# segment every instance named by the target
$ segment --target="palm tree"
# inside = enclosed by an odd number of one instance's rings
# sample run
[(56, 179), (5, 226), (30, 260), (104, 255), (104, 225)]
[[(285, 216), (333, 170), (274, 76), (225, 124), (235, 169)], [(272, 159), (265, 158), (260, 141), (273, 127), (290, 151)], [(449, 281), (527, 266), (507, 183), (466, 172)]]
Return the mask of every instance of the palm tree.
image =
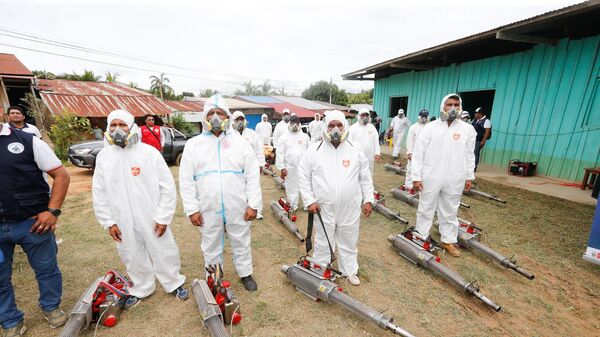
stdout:
[(99, 81), (101, 77), (100, 76), (96, 76), (92, 70), (84, 70), (84, 72), (81, 76), (80, 74), (80, 80), (83, 81), (93, 82), (97, 82)]
[(112, 73), (109, 71), (107, 71), (106, 74), (106, 82), (114, 83), (116, 82), (119, 75), (118, 73)]
[(165, 84), (170, 82), (170, 81), (167, 77), (163, 76), (166, 74), (162, 73), (161, 72), (160, 77), (154, 76), (154, 75), (149, 77), (150, 81), (151, 79), (151, 83), (150, 92), (151, 92), (156, 95), (158, 93), (161, 100), (164, 100), (164, 95), (168, 92), (172, 93), (174, 91), (173, 90), (169, 85)]
[(268, 79), (258, 86), (258, 88), (260, 95), (265, 96), (272, 94), (273, 90), (272, 90), (273, 88)]
[(210, 97), (218, 93), (217, 90), (211, 89), (203, 89), (205, 90), (201, 90), (199, 94), (199, 97)]

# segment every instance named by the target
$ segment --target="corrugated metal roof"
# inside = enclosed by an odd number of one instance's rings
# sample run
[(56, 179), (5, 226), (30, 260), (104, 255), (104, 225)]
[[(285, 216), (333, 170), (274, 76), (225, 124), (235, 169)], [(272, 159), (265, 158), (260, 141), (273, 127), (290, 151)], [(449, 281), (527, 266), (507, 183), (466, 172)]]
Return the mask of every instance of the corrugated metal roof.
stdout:
[(270, 103), (283, 103), (283, 101), (274, 98), (269, 96), (235, 96), (234, 98), (240, 99), (245, 101), (259, 104)]
[(351, 110), (354, 111), (358, 111), (363, 108), (366, 108), (370, 110), (368, 111), (373, 111), (373, 106), (369, 104), (351, 104), (350, 107)]
[(182, 112), (202, 112), (204, 106), (203, 102), (197, 101), (172, 101), (168, 100), (162, 102), (164, 103), (170, 107), (173, 111)]
[(277, 114), (282, 115), (285, 108), (289, 109), (291, 113), (295, 113), (299, 118), (314, 118), (314, 115), (318, 112), (311, 110), (302, 108), (297, 106), (290, 103), (284, 103), (265, 103), (269, 106), (275, 110)]
[[(231, 111), (238, 109), (268, 109), (269, 107), (265, 105), (258, 104), (234, 98), (223, 98)], [(184, 101), (205, 102), (209, 98), (205, 97), (184, 97)]]
[(333, 109), (329, 106), (318, 103), (314, 101), (309, 100), (302, 97), (282, 96), (270, 96), (281, 101), (285, 102), (290, 103), (299, 107), (312, 110), (330, 110)]
[(27, 76), (33, 76), (32, 72), (27, 68), (17, 59), (15, 55), (9, 54), (0, 53), (0, 75), (4, 75)]
[(70, 111), (81, 117), (106, 117), (112, 110), (123, 109), (128, 111), (138, 118), (147, 114), (164, 115), (171, 113), (171, 109), (155, 96), (119, 83), (102, 83), (78, 81), (58, 80), (37, 80), (37, 87), (40, 91), (40, 96), (52, 114), (59, 114), (66, 110)]
[(350, 108), (346, 106), (338, 105), (326, 102), (320, 101), (313, 101), (318, 103), (329, 107), (330, 111), (332, 109), (343, 111), (349, 111), (350, 109)]

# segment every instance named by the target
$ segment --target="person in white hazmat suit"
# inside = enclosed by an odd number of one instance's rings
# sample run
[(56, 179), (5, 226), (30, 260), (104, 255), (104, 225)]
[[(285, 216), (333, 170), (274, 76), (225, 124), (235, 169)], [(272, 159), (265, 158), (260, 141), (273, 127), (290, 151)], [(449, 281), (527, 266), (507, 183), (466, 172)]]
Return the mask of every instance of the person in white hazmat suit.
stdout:
[(287, 200), (292, 207), (293, 213), (298, 209), (299, 200), (298, 167), (303, 156), (310, 144), (310, 138), (300, 129), (300, 119), (295, 115), (291, 117), (289, 125), (289, 132), (280, 139), (278, 152), (276, 158), (276, 167), (281, 171), (281, 178), (285, 179), (285, 187)]
[[(360, 281), (358, 277), (357, 244), (359, 232), (361, 210), (364, 215), (368, 217), (371, 213), (374, 199), (374, 189), (368, 161), (361, 150), (351, 143), (345, 140), (348, 132), (348, 124), (343, 113), (337, 110), (329, 111), (325, 120), (326, 129), (323, 141), (311, 144), (301, 161), (299, 172), (299, 181), (301, 194), (304, 204), (308, 206), (308, 211), (313, 214), (320, 212), (334, 252), (337, 244), (339, 269), (351, 285), (359, 285)], [(313, 258), (323, 265), (329, 263), (331, 258), (328, 244), (323, 229), (317, 216), (315, 216), (315, 223), (316, 233)]]
[(205, 266), (221, 264), (225, 231), (230, 241), (235, 268), (247, 291), (257, 291), (257, 285), (252, 275), (253, 271), (251, 249), (251, 221), (255, 219), (262, 202), (259, 167), (256, 154), (248, 142), (236, 133), (231, 132), (228, 125), (231, 114), (223, 98), (217, 94), (208, 99), (205, 103), (202, 117), (204, 129), (203, 133), (187, 141), (183, 153), (180, 166), (179, 177), (180, 190), (185, 214), (189, 217), (192, 224), (199, 227), (202, 236), (201, 245)]
[(370, 111), (366, 108), (362, 108), (357, 116), (358, 122), (352, 125), (349, 130), (348, 140), (354, 145), (359, 145), (362, 149), (364, 154), (368, 161), (370, 170), (372, 175), (374, 174), (374, 161), (380, 162), (381, 157), (379, 139), (378, 133), (374, 126), (370, 121)]
[(273, 132), (273, 130), (272, 126), (270, 122), (268, 122), (268, 117), (265, 113), (261, 117), (261, 122), (258, 123), (255, 128), (255, 131), (260, 140), (262, 145), (271, 145), (271, 139), (270, 139)]
[(470, 190), (474, 176), (475, 161), (474, 152), (476, 133), (473, 127), (460, 119), (462, 104), (461, 98), (456, 94), (449, 94), (443, 98), (440, 107), (440, 119), (426, 125), (419, 134), (415, 143), (412, 158), (412, 177), (414, 190), (420, 192), (415, 231), (424, 238), (428, 237), (436, 207), (441, 237), (441, 247), (454, 257), (460, 257), (460, 252), (456, 246), (458, 231), (458, 225), (457, 214), (463, 190)]
[(279, 140), (281, 137), (289, 132), (289, 128), (288, 127), (291, 116), (290, 110), (286, 108), (283, 112), (282, 120), (276, 124), (273, 134), (273, 145), (276, 150), (278, 149), (279, 145)]
[(312, 143), (317, 142), (322, 140), (323, 138), (323, 134), (325, 126), (324, 125), (323, 121), (321, 119), (321, 115), (317, 112), (314, 117), (314, 120), (309, 123), (308, 129), (310, 134), (310, 139)]
[(407, 136), (407, 163), (404, 187), (408, 189), (413, 189), (413, 182), (411, 174), (412, 166), (412, 156), (414, 149), (414, 145), (417, 138), (420, 132), (423, 128), (429, 121), (429, 114), (428, 110), (424, 109), (419, 112), (418, 121), (409, 128)]
[(125, 307), (133, 307), (142, 299), (152, 294), (155, 289), (155, 279), (158, 279), (166, 292), (175, 294), (177, 298), (184, 300), (189, 297), (189, 293), (183, 286), (186, 279), (180, 272), (180, 257), (178, 247), (169, 226), (174, 216), (177, 200), (176, 187), (171, 173), (160, 152), (155, 148), (140, 141), (138, 130), (133, 115), (123, 110), (114, 110), (107, 118), (107, 130), (104, 136), (106, 146), (97, 155), (92, 186), (94, 211), (98, 222), (109, 231), (110, 236), (117, 242), (117, 249), (129, 276), (134, 285), (129, 290), (130, 295), (126, 301)]
[(399, 109), (397, 116), (394, 117), (391, 122), (391, 127), (393, 130), (393, 143), (394, 145), (392, 155), (394, 160), (397, 160), (401, 149), (401, 145), (403, 140), (406, 129), (410, 126), (410, 120), (406, 117), (403, 109)]
[[(239, 111), (235, 111), (231, 118), (234, 122), (231, 125), (232, 129), (239, 133), (251, 146), (256, 156), (259, 166), (261, 172), (264, 167), (266, 162), (265, 157), (263, 150), (263, 146), (262, 142), (257, 134), (254, 130), (247, 128), (247, 121), (243, 112)], [(262, 203), (257, 210), (257, 214), (256, 219), (263, 219), (262, 210)]]

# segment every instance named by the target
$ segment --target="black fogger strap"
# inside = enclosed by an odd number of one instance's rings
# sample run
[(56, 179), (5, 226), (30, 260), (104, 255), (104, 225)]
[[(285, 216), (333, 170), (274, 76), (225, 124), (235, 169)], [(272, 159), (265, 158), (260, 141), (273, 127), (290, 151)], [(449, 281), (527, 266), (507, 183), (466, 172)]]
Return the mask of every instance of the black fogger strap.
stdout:
[[(307, 256), (313, 247), (312, 240), (312, 235), (314, 220), (314, 214), (309, 212), (307, 230), (307, 235), (305, 241), (306, 246), (306, 250)], [(319, 219), (325, 235), (328, 245), (330, 252), (331, 259), (330, 266), (336, 259), (336, 257), (333, 249), (328, 235), (324, 225), (320, 211), (316, 213)]]

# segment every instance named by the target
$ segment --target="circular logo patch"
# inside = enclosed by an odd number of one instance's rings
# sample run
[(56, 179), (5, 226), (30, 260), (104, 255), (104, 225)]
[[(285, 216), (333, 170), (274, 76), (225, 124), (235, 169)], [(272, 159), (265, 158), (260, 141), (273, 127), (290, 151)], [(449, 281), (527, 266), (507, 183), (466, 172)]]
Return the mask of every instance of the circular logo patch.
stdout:
[(18, 142), (12, 142), (14, 143), (10, 143), (7, 147), (8, 151), (9, 151), (14, 154), (19, 154), (23, 152), (24, 150), (24, 145)]

